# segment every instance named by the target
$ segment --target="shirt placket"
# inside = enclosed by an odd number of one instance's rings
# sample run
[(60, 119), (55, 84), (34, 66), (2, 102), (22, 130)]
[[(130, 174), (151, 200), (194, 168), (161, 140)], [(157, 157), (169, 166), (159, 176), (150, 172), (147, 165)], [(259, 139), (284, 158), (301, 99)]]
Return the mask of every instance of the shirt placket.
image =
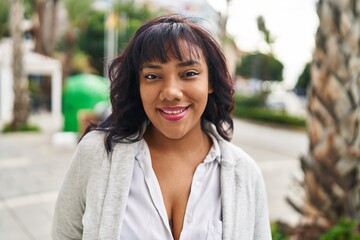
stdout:
[(168, 218), (164, 202), (161, 191), (160, 186), (151, 165), (151, 161), (150, 154), (148, 150), (147, 146), (143, 149), (145, 149), (144, 154), (143, 161), (140, 162), (140, 166), (142, 169), (145, 177), (145, 181), (148, 188), (153, 203), (157, 211), (161, 218), (164, 225), (167, 230), (168, 234), (168, 239), (173, 239), (172, 234), (168, 220)]
[(192, 228), (197, 226), (193, 226), (193, 217), (196, 210), (197, 203), (200, 195), (200, 191), (204, 178), (206, 167), (206, 163), (201, 163), (196, 169), (193, 178), (191, 186), (191, 189), (186, 208), (185, 213), (182, 232), (181, 233), (180, 240), (186, 240), (191, 239), (191, 236)]

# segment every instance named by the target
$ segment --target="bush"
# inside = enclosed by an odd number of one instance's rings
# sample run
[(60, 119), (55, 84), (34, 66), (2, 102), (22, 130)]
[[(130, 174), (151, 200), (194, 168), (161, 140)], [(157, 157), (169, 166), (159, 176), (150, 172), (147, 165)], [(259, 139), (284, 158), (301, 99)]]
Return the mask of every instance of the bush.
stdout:
[(266, 94), (262, 94), (258, 95), (255, 95), (251, 97), (246, 97), (238, 95), (235, 96), (235, 108), (233, 114), (236, 117), (255, 120), (273, 123), (291, 126), (300, 127), (305, 127), (306, 123), (305, 119), (295, 116), (290, 115), (283, 111), (277, 111), (266, 108), (264, 102), (266, 98)]
[(248, 78), (254, 78), (264, 80), (283, 81), (283, 64), (276, 58), (272, 55), (268, 55), (257, 52), (247, 55), (242, 58), (240, 63), (236, 67), (236, 74), (243, 77)]
[(280, 229), (277, 223), (271, 223), (271, 230), (272, 240), (288, 240), (288, 236), (280, 230)]
[(235, 97), (235, 105), (241, 107), (264, 107), (265, 105), (265, 101), (267, 97), (268, 94), (264, 92), (263, 93), (257, 94), (251, 96), (247, 96), (236, 94)]
[(321, 240), (360, 240), (360, 235), (356, 230), (356, 222), (350, 220), (342, 219), (332, 228), (327, 232), (321, 236)]

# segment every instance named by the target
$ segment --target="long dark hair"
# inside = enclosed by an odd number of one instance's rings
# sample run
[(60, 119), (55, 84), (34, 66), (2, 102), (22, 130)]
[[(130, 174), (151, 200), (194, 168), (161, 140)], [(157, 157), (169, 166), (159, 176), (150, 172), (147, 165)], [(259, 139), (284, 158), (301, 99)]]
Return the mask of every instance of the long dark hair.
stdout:
[(97, 125), (92, 125), (88, 127), (84, 135), (91, 130), (98, 130), (106, 132), (105, 143), (106, 150), (110, 152), (112, 148), (112, 143), (121, 142), (134, 142), (138, 141), (142, 138), (148, 119), (143, 108), (139, 88), (139, 74), (143, 63), (150, 61), (158, 61), (164, 63), (170, 60), (170, 55), (182, 60), (184, 55), (179, 45), (180, 40), (185, 43), (190, 54), (195, 54), (199, 55), (199, 49), (207, 61), (208, 69), (209, 83), (214, 91), (209, 95), (207, 105), (202, 116), (202, 122), (206, 120), (214, 124), (219, 134), (226, 140), (230, 140), (233, 132), (233, 123), (230, 114), (233, 109), (233, 84), (227, 66), (225, 58), (216, 41), (204, 28), (186, 18), (176, 15), (169, 15), (156, 18), (149, 21), (139, 28), (132, 39), (122, 53), (110, 63), (109, 68), (110, 90), (110, 97), (112, 108), (112, 112), (106, 120)]

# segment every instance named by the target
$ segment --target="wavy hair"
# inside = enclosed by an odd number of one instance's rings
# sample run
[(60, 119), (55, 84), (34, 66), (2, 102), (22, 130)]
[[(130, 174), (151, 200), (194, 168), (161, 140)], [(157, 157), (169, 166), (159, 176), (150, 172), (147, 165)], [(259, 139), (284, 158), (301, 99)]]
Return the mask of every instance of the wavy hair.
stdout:
[(201, 118), (203, 123), (207, 120), (215, 125), (218, 132), (224, 139), (230, 140), (233, 132), (233, 122), (230, 115), (233, 109), (234, 104), (233, 95), (234, 92), (231, 77), (228, 70), (226, 60), (218, 44), (211, 34), (198, 24), (191, 21), (191, 19), (176, 15), (163, 16), (150, 20), (139, 28), (132, 39), (122, 53), (110, 63), (108, 71), (110, 82), (110, 96), (112, 112), (106, 120), (97, 125), (92, 125), (88, 127), (84, 135), (91, 130), (98, 130), (106, 132), (105, 143), (106, 149), (109, 153), (112, 149), (112, 143), (121, 142), (135, 142), (140, 140), (143, 136), (148, 118), (144, 111), (140, 95), (139, 84), (139, 74), (144, 62), (155, 61), (166, 63), (173, 56), (182, 61), (185, 55), (184, 50), (179, 44), (179, 40), (186, 44), (186, 50), (191, 54), (202, 55), (205, 57), (208, 68), (209, 83), (212, 87), (213, 91), (209, 96), (205, 110)]

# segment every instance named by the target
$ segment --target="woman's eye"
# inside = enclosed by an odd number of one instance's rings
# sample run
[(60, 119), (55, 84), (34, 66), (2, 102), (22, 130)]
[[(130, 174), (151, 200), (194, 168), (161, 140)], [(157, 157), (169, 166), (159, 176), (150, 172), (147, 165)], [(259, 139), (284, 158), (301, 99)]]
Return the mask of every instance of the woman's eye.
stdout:
[(154, 80), (158, 78), (158, 76), (154, 74), (148, 74), (144, 75), (144, 78), (151, 80)]
[(183, 77), (188, 78), (193, 77), (199, 75), (199, 73), (194, 71), (190, 71), (185, 73), (184, 72)]

